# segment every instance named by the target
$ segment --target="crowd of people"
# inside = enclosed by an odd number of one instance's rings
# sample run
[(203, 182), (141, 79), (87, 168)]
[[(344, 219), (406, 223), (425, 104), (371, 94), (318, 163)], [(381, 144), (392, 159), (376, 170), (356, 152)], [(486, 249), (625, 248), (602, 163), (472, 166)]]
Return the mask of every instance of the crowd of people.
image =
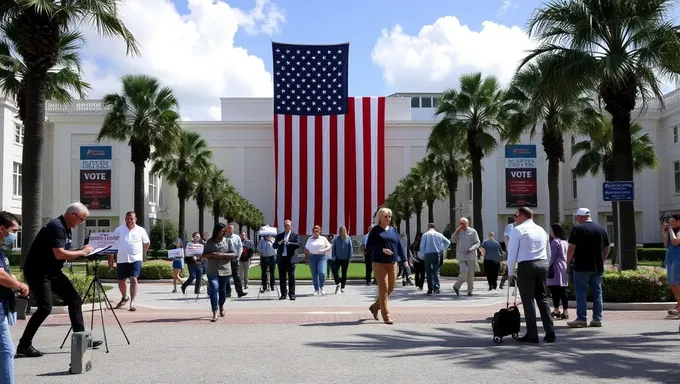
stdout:
[[(538, 307), (545, 333), (544, 342), (556, 341), (553, 320), (569, 320), (567, 289), (569, 282), (573, 283), (576, 299), (576, 318), (566, 323), (571, 327), (601, 327), (603, 323), (602, 281), (610, 244), (606, 231), (593, 221), (589, 209), (581, 208), (574, 214), (578, 224), (568, 234), (560, 224), (552, 224), (549, 234), (534, 222), (532, 209), (521, 207), (514, 213), (514, 222), (506, 227), (503, 235), (506, 251), (490, 231), (483, 242), (464, 217), (449, 239), (437, 231), (433, 223), (409, 245), (393, 225), (391, 209), (383, 207), (376, 212), (374, 223), (360, 241), (366, 267), (365, 283), (377, 285), (378, 295), (368, 309), (374, 318), (393, 325), (388, 300), (400, 276), (404, 285), (411, 285), (411, 266), (415, 275), (415, 287), (422, 291), (427, 282), (427, 296), (441, 293), (440, 274), (444, 253), (453, 243), (460, 270), (453, 289), (457, 296), (465, 282), (468, 296), (473, 296), (474, 276), (479, 269), (479, 253), (483, 258), (489, 291), (501, 288), (506, 281), (518, 287), (524, 311), (526, 334), (517, 340), (521, 342), (539, 343), (536, 313)], [(211, 235), (195, 233), (186, 244), (179, 238), (175, 246), (184, 250), (183, 257), (173, 260), (175, 293), (179, 282), (183, 293), (191, 284), (199, 294), (203, 274), (207, 277), (213, 323), (226, 314), (224, 305), (231, 292), (232, 280), (239, 298), (247, 295), (249, 281), (248, 274), (253, 253), (260, 253), (261, 274), (260, 292), (274, 291), (276, 265), (279, 272), (280, 300), (295, 300), (295, 266), (302, 261), (310, 266), (315, 295), (325, 295), (326, 274), (333, 273), (336, 294), (346, 289), (348, 267), (353, 254), (352, 242), (345, 227), (339, 227), (338, 235), (330, 239), (321, 235), (321, 227), (315, 226), (300, 255), (298, 248), (302, 246), (300, 236), (292, 230), (292, 222), (286, 219), (283, 231), (275, 235), (261, 236), (255, 245), (243, 232), (236, 236), (233, 224), (216, 223)], [(52, 310), (52, 293), (58, 294), (67, 304), (73, 332), (84, 331), (81, 297), (62, 270), (65, 261), (73, 261), (92, 254), (93, 248), (87, 244), (74, 250), (71, 245), (71, 229), (84, 224), (90, 212), (82, 203), (72, 203), (63, 214), (46, 224), (38, 233), (27, 254), (23, 271), (26, 284), (11, 274), (7, 258), (0, 247), (0, 378), (2, 383), (13, 383), (13, 360), (15, 353), (8, 327), (16, 323), (16, 298), (31, 293), (36, 303), (36, 309), (27, 324), (16, 350), (16, 356), (39, 357), (44, 355), (31, 344), (34, 336)], [(116, 255), (109, 258), (109, 266), (116, 269), (121, 298), (116, 307), (136, 311), (135, 302), (143, 256), (150, 244), (146, 230), (136, 224), (136, 213), (131, 211), (125, 214), (125, 223), (113, 232), (119, 236)], [(662, 227), (661, 234), (666, 248), (667, 281), (678, 302), (668, 315), (678, 316), (680, 311), (680, 214), (674, 214)], [(0, 236), (5, 244), (13, 244), (21, 224), (19, 218), (9, 212), (0, 212)], [(587, 322), (587, 292), (589, 288), (593, 299), (591, 322)], [(189, 277), (182, 282), (179, 275), (184, 263), (188, 263)], [(97, 348), (103, 341), (91, 340), (91, 347)], [(131, 283), (128, 296), (127, 279)]]

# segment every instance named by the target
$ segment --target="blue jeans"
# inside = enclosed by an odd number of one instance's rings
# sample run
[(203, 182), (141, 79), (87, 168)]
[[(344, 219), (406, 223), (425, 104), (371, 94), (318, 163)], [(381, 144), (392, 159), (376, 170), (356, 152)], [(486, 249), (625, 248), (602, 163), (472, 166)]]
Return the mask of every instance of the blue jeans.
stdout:
[(229, 284), (230, 276), (212, 276), (208, 275), (209, 289), (209, 294), (211, 305), (212, 311), (214, 312), (218, 310), (218, 296), (219, 298), (219, 307), (222, 308), (226, 300), (227, 287)]
[(585, 272), (573, 271), (573, 281), (577, 306), (577, 320), (582, 321), (587, 321), (587, 290), (589, 286), (593, 300), (593, 320), (600, 321), (602, 320), (603, 305), (602, 292), (602, 286), (603, 272)]
[(438, 253), (429, 253), (424, 255), (425, 257), (425, 268), (426, 276), (428, 287), (428, 292), (440, 290), (440, 257)]
[(190, 285), (195, 282), (195, 294), (200, 294), (200, 286), (203, 272), (205, 269), (205, 262), (200, 265), (202, 266), (198, 266), (193, 262), (187, 263), (189, 274), (188, 279), (183, 283), (182, 288), (184, 291)]
[(14, 384), (14, 353), (15, 349), (11, 337), (9, 330), (9, 326), (4, 308), (2, 302), (0, 302), (0, 383)]
[(324, 287), (326, 267), (327, 267), (326, 256), (323, 254), (311, 254), (309, 257), (309, 264), (311, 272), (314, 290), (317, 291)]

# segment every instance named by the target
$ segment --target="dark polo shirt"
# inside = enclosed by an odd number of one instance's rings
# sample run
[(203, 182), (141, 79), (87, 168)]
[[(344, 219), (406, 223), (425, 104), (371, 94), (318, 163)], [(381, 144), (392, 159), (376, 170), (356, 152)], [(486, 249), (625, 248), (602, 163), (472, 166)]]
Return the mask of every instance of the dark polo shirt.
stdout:
[(61, 272), (65, 260), (57, 260), (54, 254), (53, 248), (63, 248), (67, 250), (71, 249), (71, 229), (67, 227), (63, 216), (59, 216), (43, 226), (36, 236), (27, 255), (23, 271), (27, 274), (36, 275), (38, 274), (47, 275)]

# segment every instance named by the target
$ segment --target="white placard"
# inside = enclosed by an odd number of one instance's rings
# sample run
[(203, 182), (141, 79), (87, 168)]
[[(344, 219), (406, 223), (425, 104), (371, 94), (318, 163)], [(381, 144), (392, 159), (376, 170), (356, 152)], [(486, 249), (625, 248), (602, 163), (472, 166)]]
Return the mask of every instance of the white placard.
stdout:
[(536, 159), (534, 158), (507, 158), (506, 161), (506, 168), (536, 168)]
[(80, 160), (80, 170), (108, 170), (112, 169), (112, 160), (108, 159), (101, 159), (91, 160), (85, 159), (87, 160)]
[(189, 243), (186, 248), (186, 255), (187, 257), (196, 256), (201, 256), (203, 253), (204, 248), (203, 244), (197, 244)]
[(168, 258), (173, 259), (178, 258), (182, 258), (184, 257), (184, 253), (182, 248), (174, 248), (176, 249), (172, 249), (168, 250)]
[(104, 233), (91, 233), (89, 237), (88, 245), (96, 249), (101, 248), (111, 247), (115, 248), (117, 242), (120, 236), (115, 234), (111, 232)]
[(276, 227), (264, 226), (260, 228), (258, 232), (258, 236), (276, 236), (278, 232)]

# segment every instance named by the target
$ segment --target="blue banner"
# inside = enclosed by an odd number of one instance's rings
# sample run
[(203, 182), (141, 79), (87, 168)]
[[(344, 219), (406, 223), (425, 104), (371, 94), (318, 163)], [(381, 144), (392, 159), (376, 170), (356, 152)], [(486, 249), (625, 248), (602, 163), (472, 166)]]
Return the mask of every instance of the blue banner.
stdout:
[(108, 160), (112, 159), (112, 146), (80, 146), (80, 160)]
[(536, 145), (532, 144), (519, 144), (515, 145), (505, 145), (505, 158), (536, 158), (537, 154)]

